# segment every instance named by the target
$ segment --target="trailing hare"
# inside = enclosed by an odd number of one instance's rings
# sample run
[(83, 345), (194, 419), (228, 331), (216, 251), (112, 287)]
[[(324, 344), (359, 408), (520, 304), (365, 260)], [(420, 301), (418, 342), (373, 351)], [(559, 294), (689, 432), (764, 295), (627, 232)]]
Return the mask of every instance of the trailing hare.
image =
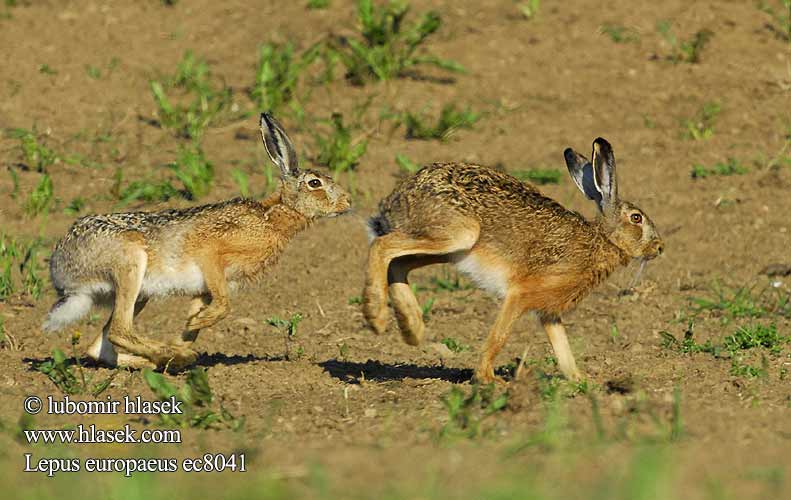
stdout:
[[(112, 313), (102, 332), (87, 350), (89, 357), (109, 365), (146, 366), (153, 364), (177, 369), (195, 361), (198, 354), (190, 347), (200, 330), (215, 324), (229, 313), (229, 292), (260, 277), (276, 260), (290, 239), (319, 217), (338, 215), (350, 209), (349, 195), (329, 177), (315, 171), (299, 169), (294, 147), (279, 123), (269, 115), (262, 113), (260, 122), (263, 141), (270, 158), (281, 170), (280, 190), (264, 200), (238, 199), (180, 210), (169, 210), (152, 213), (141, 212), (86, 216), (76, 221), (66, 236), (57, 243), (50, 262), (51, 280), (60, 297), (43, 325), (45, 330), (57, 330), (87, 314), (94, 303), (112, 304)], [(133, 320), (150, 298), (182, 293), (193, 297), (185, 329), (177, 339), (167, 344), (136, 335), (133, 331)], [(122, 348), (130, 353), (117, 353), (116, 348)]]
[(403, 338), (408, 344), (419, 345), (424, 333), (421, 309), (408, 284), (408, 272), (425, 265), (452, 262), (478, 285), (502, 298), (502, 306), (487, 339), (485, 350), (474, 375), (481, 383), (495, 380), (493, 361), (505, 342), (516, 319), (527, 311), (535, 311), (548, 335), (563, 374), (572, 380), (580, 377), (559, 315), (573, 306), (620, 265), (627, 265), (632, 258), (653, 259), (663, 252), (663, 244), (653, 223), (638, 207), (618, 197), (614, 157), (609, 143), (599, 137), (593, 143), (592, 162), (569, 148), (564, 153), (569, 173), (580, 190), (599, 207), (600, 215), (595, 221), (589, 221), (542, 194), (534, 187), (493, 169), (474, 165), (454, 163), (427, 166), (403, 181), (380, 203), (379, 213), (370, 219), (369, 226), (374, 238), (370, 246), (363, 306), (365, 318), (376, 332), (384, 333), (388, 322), (387, 299), (388, 291)]

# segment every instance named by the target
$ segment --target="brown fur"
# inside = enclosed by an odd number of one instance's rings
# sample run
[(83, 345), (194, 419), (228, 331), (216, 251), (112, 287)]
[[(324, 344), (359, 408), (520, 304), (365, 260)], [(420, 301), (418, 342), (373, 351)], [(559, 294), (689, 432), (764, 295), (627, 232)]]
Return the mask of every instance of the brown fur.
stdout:
[[(371, 219), (370, 226), (375, 235), (370, 248), (363, 308), (365, 317), (374, 330), (380, 333), (387, 328), (387, 283), (399, 326), (407, 343), (418, 344), (425, 334), (418, 303), (408, 286), (407, 274), (413, 269), (438, 262), (453, 262), (469, 273), (478, 284), (504, 298), (501, 310), (487, 340), (485, 351), (476, 373), (477, 379), (486, 382), (494, 379), (493, 360), (504, 344), (514, 321), (526, 311), (537, 311), (558, 356), (563, 373), (571, 378), (579, 377), (559, 315), (571, 308), (620, 266), (625, 265), (633, 258), (652, 258), (662, 252), (662, 243), (650, 219), (634, 205), (618, 200), (614, 172), (614, 159), (606, 140), (595, 141), (593, 165), (580, 155), (566, 157), (570, 171), (583, 192), (600, 200), (601, 215), (597, 220), (589, 221), (544, 195), (536, 188), (504, 173), (482, 166), (456, 163), (434, 164), (403, 180), (380, 204), (378, 214)], [(581, 185), (583, 168), (596, 168), (597, 194), (590, 185)], [(639, 225), (630, 220), (636, 213), (643, 219)]]

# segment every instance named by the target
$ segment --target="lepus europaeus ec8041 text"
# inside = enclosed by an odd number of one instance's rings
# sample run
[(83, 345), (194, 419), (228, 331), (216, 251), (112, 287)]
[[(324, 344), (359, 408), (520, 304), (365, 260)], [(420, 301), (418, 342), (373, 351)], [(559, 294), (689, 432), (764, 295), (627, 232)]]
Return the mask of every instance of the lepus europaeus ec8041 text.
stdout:
[[(44, 330), (58, 330), (84, 316), (95, 303), (112, 305), (112, 313), (101, 334), (88, 348), (89, 357), (109, 365), (182, 367), (195, 361), (197, 354), (191, 347), (200, 330), (215, 324), (229, 313), (229, 293), (246, 283), (256, 280), (274, 263), (291, 238), (317, 218), (341, 214), (350, 208), (349, 194), (329, 177), (316, 171), (299, 169), (295, 148), (279, 123), (269, 115), (261, 114), (261, 134), (268, 154), (281, 171), (281, 186), (276, 193), (261, 201), (241, 198), (187, 209), (86, 216), (76, 221), (66, 236), (57, 243), (50, 262), (51, 279), (60, 299), (52, 308), (44, 324)], [(184, 331), (173, 342), (165, 343), (136, 335), (133, 330), (133, 319), (150, 299), (171, 294), (189, 295), (193, 297)], [(117, 353), (116, 348), (123, 349), (129, 353)]]
[(501, 308), (487, 339), (484, 352), (475, 373), (480, 382), (495, 380), (493, 361), (505, 342), (514, 322), (526, 311), (535, 311), (548, 335), (562, 373), (572, 380), (580, 377), (559, 315), (573, 306), (619, 266), (628, 264), (631, 259), (652, 259), (663, 252), (663, 242), (650, 218), (635, 205), (619, 198), (615, 173), (615, 160), (610, 144), (599, 137), (594, 142), (591, 162), (569, 148), (564, 153), (569, 173), (580, 190), (598, 205), (600, 216), (592, 222), (540, 193), (536, 188), (502, 172), (475, 165), (452, 163), (427, 166), (404, 180), (380, 203), (379, 212), (368, 223), (373, 236), (369, 251), (363, 309), (366, 320), (376, 332), (384, 333), (388, 322), (387, 298), (389, 294), (403, 338), (409, 344), (417, 345), (425, 335), (421, 309), (406, 280), (410, 271), (429, 264), (452, 262), (479, 286), (502, 298)]

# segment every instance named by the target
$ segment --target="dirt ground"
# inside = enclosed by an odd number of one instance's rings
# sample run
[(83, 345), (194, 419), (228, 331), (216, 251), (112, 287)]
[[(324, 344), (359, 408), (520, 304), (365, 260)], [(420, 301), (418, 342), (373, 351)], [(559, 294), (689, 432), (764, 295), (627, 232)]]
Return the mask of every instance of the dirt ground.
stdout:
[[(247, 497), (364, 498), (791, 498), (791, 344), (772, 352), (744, 354), (764, 371), (759, 377), (735, 373), (731, 359), (667, 347), (667, 332), (680, 340), (694, 316), (694, 341), (719, 343), (741, 325), (774, 324), (780, 335), (791, 335), (790, 309), (771, 310), (758, 319), (729, 318), (727, 312), (694, 311), (694, 298), (714, 298), (716, 286), (788, 298), (791, 276), (765, 276), (766, 265), (790, 265), (791, 46), (769, 27), (773, 19), (750, 1), (642, 2), (544, 1), (536, 18), (526, 20), (513, 0), (412, 1), (412, 16), (432, 8), (442, 15), (443, 26), (425, 45), (434, 54), (460, 62), (469, 72), (457, 75), (419, 67), (422, 77), (352, 86), (340, 76), (326, 85), (311, 84), (304, 104), (309, 124), (301, 127), (287, 113), (282, 120), (308, 165), (315, 149), (309, 122), (338, 111), (348, 117), (362, 108), (359, 135), (369, 138), (368, 149), (353, 173), (336, 177), (354, 192), (354, 213), (319, 222), (295, 238), (260, 286), (233, 297), (231, 316), (200, 334), (196, 347), (217, 401), (246, 422), (240, 431), (185, 429), (183, 445), (135, 446), (107, 445), (31, 446), (13, 438), (26, 395), (63, 397), (48, 377), (33, 368), (58, 348), (70, 353), (70, 333), (43, 334), (40, 326), (56, 295), (47, 278), (39, 300), (19, 294), (0, 302), (0, 316), (15, 345), (0, 350), (1, 478), (20, 497), (47, 498), (75, 491), (90, 477), (95, 491), (108, 498), (173, 497), (173, 492)], [(77, 196), (86, 199), (81, 214), (118, 211), (113, 189), (119, 169), (125, 182), (161, 175), (183, 140), (152, 124), (156, 111), (148, 80), (172, 72), (187, 49), (204, 58), (232, 91), (235, 104), (252, 116), (210, 127), (201, 143), (216, 172), (211, 192), (200, 200), (128, 205), (125, 209), (180, 207), (238, 196), (231, 170), (243, 169), (256, 193), (265, 189), (265, 154), (256, 134), (256, 110), (244, 91), (253, 81), (260, 43), (292, 41), (300, 51), (332, 35), (356, 33), (355, 2), (332, 0), (328, 9), (308, 10), (303, 2), (182, 1), (171, 7), (153, 0), (127, 3), (30, 1), (0, 8), (0, 129), (35, 129), (53, 150), (94, 160), (97, 166), (61, 161), (48, 168), (56, 198), (48, 215), (27, 216), (20, 202), (42, 175), (23, 165), (18, 138), (0, 137), (0, 232), (27, 241), (41, 236), (49, 250), (78, 216), (63, 210)], [(555, 168), (565, 172), (559, 183), (540, 188), (569, 208), (593, 218), (595, 212), (566, 175), (561, 151), (570, 146), (584, 152), (598, 135), (609, 139), (616, 152), (621, 195), (642, 207), (656, 223), (666, 242), (666, 254), (649, 264), (634, 292), (622, 295), (637, 268), (620, 270), (565, 317), (574, 355), (589, 382), (582, 388), (561, 379), (545, 336), (533, 317), (522, 318), (497, 362), (504, 370), (525, 352), (533, 367), (509, 382), (507, 408), (482, 418), (478, 437), (450, 435), (449, 412), (442, 401), (455, 389), (470, 395), (472, 374), (498, 303), (461, 277), (461, 290), (440, 290), (433, 277), (457, 277), (452, 268), (431, 267), (415, 273), (420, 303), (434, 299), (427, 325), (431, 339), (417, 348), (403, 344), (393, 323), (387, 335), (377, 336), (365, 327), (359, 304), (368, 245), (364, 220), (402, 175), (393, 158), (400, 152), (417, 162), (465, 161), (507, 169)], [(24, 456), (196, 456), (206, 452), (247, 452), (247, 474), (139, 474), (128, 480), (117, 474), (21, 474)], [(445, 141), (408, 140), (380, 116), (389, 111), (433, 109), (451, 101), (484, 114), (471, 130), (460, 130)], [(181, 330), (188, 299), (176, 297), (152, 303), (137, 320), (138, 330), (163, 341)], [(697, 64), (669, 62), (672, 48), (655, 27), (668, 18), (680, 40), (705, 29), (713, 33)], [(153, 428), (154, 420), (39, 414), (32, 425), (37, 429), (67, 428), (78, 423)], [(707, 140), (684, 138), (685, 124), (709, 101), (722, 106)], [(153, 395), (139, 371), (121, 371), (103, 396)], [(735, 157), (748, 171), (740, 175), (691, 178), (693, 164), (711, 166)], [(266, 320), (303, 315), (286, 357), (284, 334)], [(106, 310), (78, 325), (81, 349), (100, 329)], [(640, 39), (618, 44), (601, 30), (604, 25), (625, 26)], [(439, 342), (448, 337), (469, 348), (455, 353)], [(85, 369), (98, 380), (112, 371), (89, 364)], [(182, 374), (166, 377), (179, 386), (186, 380)], [(11, 171), (19, 180), (16, 199)]]

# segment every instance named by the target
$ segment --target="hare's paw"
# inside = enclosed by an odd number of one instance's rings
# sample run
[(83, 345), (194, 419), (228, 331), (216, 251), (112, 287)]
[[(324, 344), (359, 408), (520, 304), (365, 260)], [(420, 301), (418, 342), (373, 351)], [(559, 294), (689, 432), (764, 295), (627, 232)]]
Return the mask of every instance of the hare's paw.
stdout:
[(195, 363), (199, 355), (195, 350), (187, 347), (171, 345), (168, 350), (157, 357), (156, 364), (160, 368), (171, 373), (176, 373), (182, 371)]
[(227, 316), (229, 312), (229, 308), (227, 304), (212, 304), (204, 308), (198, 313), (187, 320), (186, 329), (188, 331), (198, 331), (212, 326)]
[(475, 371), (472, 382), (483, 385), (494, 383), (503, 385), (507, 385), (507, 381), (499, 376), (495, 375), (493, 367), (490, 365), (481, 364)]
[(117, 366), (134, 369), (152, 369), (156, 368), (156, 364), (149, 360), (143, 357), (124, 353), (119, 353), (117, 357)]

